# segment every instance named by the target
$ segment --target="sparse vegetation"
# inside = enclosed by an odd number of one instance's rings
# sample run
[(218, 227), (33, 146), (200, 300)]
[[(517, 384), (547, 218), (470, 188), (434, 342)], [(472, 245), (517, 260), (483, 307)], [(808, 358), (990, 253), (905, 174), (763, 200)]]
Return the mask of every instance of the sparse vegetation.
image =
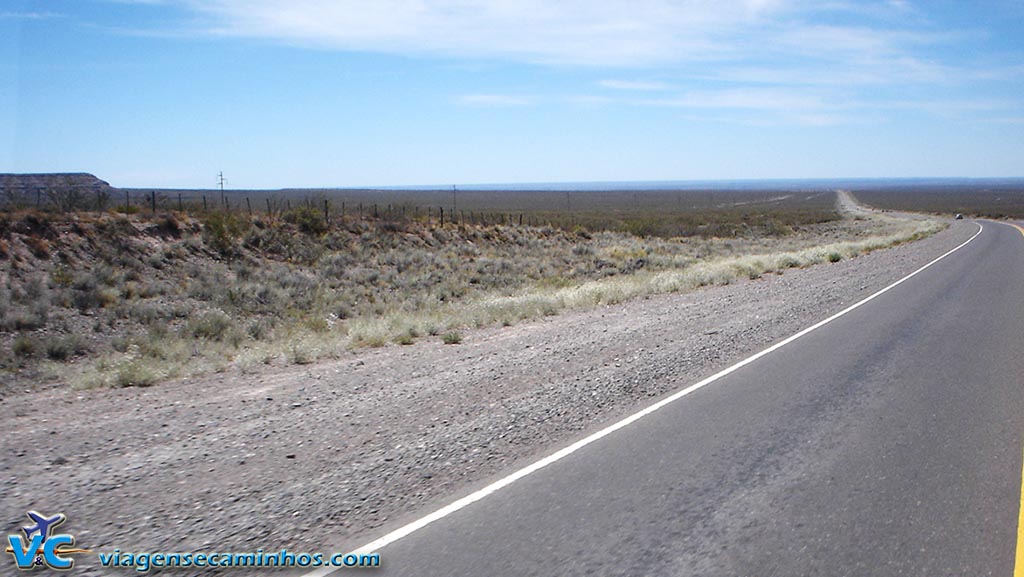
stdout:
[[(935, 223), (898, 221), (880, 216), (844, 217), (813, 195), (806, 205), (778, 206), (775, 197), (759, 193), (753, 198), (724, 194), (735, 203), (693, 214), (618, 216), (603, 223), (583, 220), (585, 203), (566, 226), (530, 226), (506, 215), (501, 224), (454, 223), (408, 209), (363, 207), (363, 219), (351, 213), (328, 220), (310, 204), (253, 216), (234, 209), (126, 216), (117, 212), (50, 213), (31, 210), (0, 213), (0, 237), (5, 247), (6, 284), (0, 288), (0, 337), (9, 353), (0, 357), (6, 380), (39, 379), (43, 367), (76, 386), (147, 386), (167, 379), (234, 368), (245, 370), (276, 362), (303, 364), (337, 356), (348, 348), (411, 344), (428, 335), (448, 344), (460, 344), (465, 328), (512, 324), (574, 308), (612, 304), (640, 296), (750, 279), (791, 268), (836, 261), (936, 231)], [(664, 237), (674, 230), (687, 236)], [(542, 210), (525, 220), (541, 219)]]
[(250, 222), (240, 214), (228, 211), (214, 211), (204, 215), (202, 228), (204, 237), (208, 245), (221, 254), (231, 256), (237, 249), (237, 242), (249, 228)]
[(12, 351), (16, 357), (23, 358), (30, 358), (35, 356), (37, 352), (37, 346), (34, 340), (27, 335), (22, 334), (17, 336), (14, 340), (12, 348)]
[(983, 186), (971, 187), (960, 185), (888, 187), (856, 190), (855, 195), (861, 202), (881, 209), (932, 213), (950, 216), (959, 213), (969, 216), (999, 219), (1003, 218), (1020, 219), (1024, 218), (1024, 188), (1017, 182), (1003, 184), (987, 183)]

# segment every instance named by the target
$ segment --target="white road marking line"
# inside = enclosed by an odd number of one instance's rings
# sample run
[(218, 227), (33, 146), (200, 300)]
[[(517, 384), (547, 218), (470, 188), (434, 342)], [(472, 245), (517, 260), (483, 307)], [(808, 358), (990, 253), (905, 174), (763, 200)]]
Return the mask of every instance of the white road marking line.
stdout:
[[(927, 269), (970, 243), (984, 230), (982, 225), (976, 222), (980, 229), (966, 241), (906, 276), (843, 310), (725, 369), (675, 393), (670, 396), (517, 471), (479, 490), (387, 534), (355, 550), (350, 554), (361, 555), (377, 552), (384, 547), (399, 540), (432, 523), (456, 512), (541, 469), (566, 457), (588, 445), (722, 378), (866, 304)], [(321, 568), (304, 575), (303, 577), (325, 577), (339, 568)]]

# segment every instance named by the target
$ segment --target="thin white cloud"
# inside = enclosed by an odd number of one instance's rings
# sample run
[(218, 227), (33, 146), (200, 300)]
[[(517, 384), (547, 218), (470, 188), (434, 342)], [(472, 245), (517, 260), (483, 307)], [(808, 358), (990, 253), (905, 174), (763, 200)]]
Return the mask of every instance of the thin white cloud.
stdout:
[(817, 111), (835, 107), (835, 104), (829, 104), (821, 97), (804, 91), (787, 89), (741, 88), (736, 89), (691, 91), (670, 98), (654, 99), (641, 101), (645, 104), (686, 108), (731, 109), (784, 112), (797, 111)]
[(967, 115), (974, 117), (979, 113), (999, 113), (1024, 109), (1021, 102), (1008, 99), (982, 98), (967, 99), (893, 100), (870, 104), (877, 108), (883, 108), (897, 110), (922, 111), (936, 114), (955, 115)]
[(843, 112), (852, 107), (834, 98), (800, 89), (780, 88), (739, 88), (733, 89), (689, 91), (672, 97), (637, 101), (639, 105), (676, 108), (687, 110), (705, 120), (713, 120), (752, 125), (764, 125), (793, 124), (809, 126), (830, 126), (848, 123), (849, 119)]
[(1015, 64), (1007, 66), (991, 66), (984, 69), (964, 71), (967, 79), (974, 80), (1001, 81), (1018, 81), (1024, 77), (1024, 65)]
[(950, 40), (950, 33), (939, 34), (914, 30), (845, 25), (824, 25), (790, 24), (773, 37), (773, 44), (765, 49), (787, 48), (797, 52), (818, 57), (827, 57), (835, 55), (873, 56), (875, 57), (902, 53), (911, 47), (926, 45)]
[(793, 119), (799, 124), (810, 126), (816, 126), (823, 127), (840, 125), (849, 123), (848, 117), (833, 113), (818, 113), (816, 114), (796, 114)]
[[(297, 0), (107, 0), (112, 2), (177, 4), (192, 12), (186, 26), (195, 33), (227, 37), (257, 38), (308, 47), (417, 56), (439, 56), (465, 60), (500, 60), (547, 64), (623, 68), (680, 67), (723, 71), (719, 79), (738, 82), (769, 82), (767, 61), (786, 62), (791, 73), (781, 69), (778, 81), (805, 84), (873, 84), (899, 82), (936, 82), (959, 76), (960, 69), (923, 55), (928, 47), (966, 41), (954, 31), (938, 32), (915, 16), (921, 10), (902, 0), (563, 0)], [(613, 78), (600, 83), (605, 88), (624, 90), (658, 90), (670, 88), (659, 83)], [(168, 35), (182, 35), (179, 28)]]
[(1018, 125), (1024, 125), (1024, 116), (1013, 116), (1009, 117), (999, 117), (984, 119), (981, 121), (991, 124)]
[(465, 105), (485, 107), (519, 107), (531, 104), (531, 99), (525, 97), (500, 94), (467, 94), (459, 97), (459, 102)]
[(667, 98), (649, 99), (636, 101), (641, 104), (696, 109), (736, 109), (756, 111), (771, 111), (788, 113), (819, 114), (842, 111), (887, 110), (911, 110), (935, 113), (970, 113), (1012, 111), (1024, 108), (1024, 103), (1012, 99), (984, 98), (964, 98), (958, 99), (928, 98), (885, 100), (857, 98), (835, 90), (807, 90), (796, 87), (745, 88), (690, 91)]
[(63, 14), (52, 12), (0, 12), (0, 20), (41, 20), (65, 17)]
[(603, 80), (598, 82), (600, 86), (617, 90), (638, 91), (661, 91), (670, 89), (670, 85), (660, 82), (632, 81), (614, 80)]
[(602, 107), (620, 103), (616, 99), (605, 96), (597, 95), (590, 95), (581, 94), (577, 95), (570, 95), (563, 98), (569, 104), (586, 108), (593, 108)]
[[(934, 88), (926, 97), (952, 102), (917, 102), (921, 110), (939, 114), (965, 110), (955, 90), (976, 81), (995, 82), (1020, 79), (1020, 69), (986, 57), (969, 60), (955, 49), (984, 31), (941, 30), (927, 21), (928, 5), (902, 0), (562, 0), (288, 0), (110, 0), (126, 2), (165, 2), (188, 8), (191, 32), (228, 38), (254, 38), (319, 49), (383, 53), (417, 57), (439, 57), (469, 65), (492, 60), (560, 66), (579, 66), (613, 70), (588, 81), (606, 90), (599, 96), (518, 95), (501, 93), (502, 88), (479, 87), (482, 92), (454, 97), (458, 105), (484, 107), (518, 107), (557, 102), (594, 106), (636, 105), (672, 107), (705, 113), (716, 110), (791, 119), (802, 124), (828, 125), (842, 122), (851, 110), (861, 115), (894, 110), (902, 104), (888, 104), (885, 88), (910, 100)], [(659, 96), (643, 100), (624, 96), (636, 95)]]
[(508, 58), (529, 62), (605, 66), (643, 66), (724, 57), (734, 52), (733, 34), (785, 9), (794, 0), (735, 0), (727, 3), (708, 0), (568, 0), (559, 3), (543, 0), (379, 0), (372, 2), (353, 0), (293, 0), (287, 3), (274, 0), (188, 0), (188, 6), (212, 19), (208, 33), (226, 36), (257, 37), (320, 47), (405, 54), (427, 54), (477, 58)]
[(707, 77), (711, 79), (737, 83), (799, 86), (841, 86), (846, 87), (891, 84), (939, 84), (958, 83), (984, 75), (990, 77), (994, 75), (993, 71), (983, 72), (963, 69), (936, 62), (903, 56), (887, 58), (851, 58), (837, 65), (819, 62), (803, 63), (798, 66), (784, 68), (768, 66), (723, 66)]

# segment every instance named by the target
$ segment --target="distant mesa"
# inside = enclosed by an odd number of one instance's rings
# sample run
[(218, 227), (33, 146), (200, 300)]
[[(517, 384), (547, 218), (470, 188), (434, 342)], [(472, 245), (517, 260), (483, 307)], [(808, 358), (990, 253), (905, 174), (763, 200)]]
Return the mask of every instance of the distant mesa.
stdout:
[(110, 184), (89, 173), (37, 173), (15, 174), (0, 174), (0, 183), (5, 192), (13, 192), (21, 194), (32, 194), (60, 188), (74, 187), (85, 192), (114, 192), (115, 190)]
[(108, 183), (89, 173), (37, 173), (15, 174), (5, 173), (0, 175), (0, 190), (4, 191), (2, 201), (16, 205), (34, 205), (40, 199), (51, 199), (54, 194), (72, 192), (87, 198), (109, 197), (118, 191)]

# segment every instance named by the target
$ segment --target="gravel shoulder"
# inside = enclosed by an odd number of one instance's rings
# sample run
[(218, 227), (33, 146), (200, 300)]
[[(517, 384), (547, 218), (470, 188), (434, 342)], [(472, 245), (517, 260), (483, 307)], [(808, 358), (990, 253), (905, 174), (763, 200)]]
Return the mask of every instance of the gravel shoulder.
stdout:
[[(429, 342), (346, 353), (342, 359), (310, 365), (271, 368), (252, 374), (226, 374), (144, 388), (79, 391), (55, 389), (7, 394), (0, 402), (0, 414), (10, 433), (0, 458), (3, 488), (0, 498), (6, 530), (12, 532), (25, 523), (26, 509), (68, 514), (67, 528), (87, 549), (153, 551), (341, 550), (357, 545), (650, 402), (710, 374), (865, 297), (961, 243), (978, 229), (962, 220), (928, 239), (852, 259), (689, 293), (654, 297), (505, 327), (468, 332), (460, 346)], [(94, 563), (83, 559), (81, 575), (99, 575)]]

